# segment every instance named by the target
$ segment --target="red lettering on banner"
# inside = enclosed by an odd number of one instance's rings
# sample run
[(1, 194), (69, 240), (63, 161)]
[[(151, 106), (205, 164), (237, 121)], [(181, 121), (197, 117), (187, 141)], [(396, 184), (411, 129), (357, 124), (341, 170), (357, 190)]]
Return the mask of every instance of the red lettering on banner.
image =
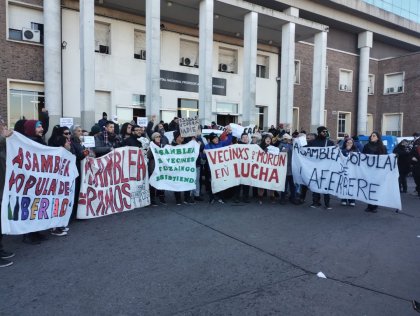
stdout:
[(212, 164), (216, 164), (216, 156), (217, 152), (213, 151), (212, 152), (208, 151), (207, 150), (206, 154), (210, 159), (212, 162)]
[(63, 217), (66, 215), (68, 204), (69, 206), (69, 200), (65, 198), (66, 199), (63, 199), (61, 206), (60, 215), (58, 216)]
[(50, 155), (49, 154), (46, 158), (44, 155), (41, 155), (41, 169), (43, 172), (47, 172), (52, 173), (53, 167), (53, 157)]
[(24, 174), (18, 174), (16, 177), (14, 172), (13, 170), (10, 178), (9, 181), (9, 191), (11, 191), (13, 185), (16, 185), (16, 193), (20, 192), (21, 189), (23, 185), (25, 178)]
[(54, 199), (53, 202), (53, 208), (52, 217), (55, 218), (53, 217), (58, 217), (59, 207), (59, 199)]
[(146, 167), (147, 168), (144, 157), (143, 153), (142, 153), (139, 148), (137, 155), (138, 155), (137, 164), (137, 181), (143, 180), (146, 177), (147, 171)]
[(32, 188), (35, 184), (36, 182), (36, 178), (34, 176), (30, 176), (26, 182), (23, 192), (24, 195), (27, 195), (28, 194), (28, 190)]
[(93, 216), (95, 216), (95, 213), (93, 207), (93, 203), (92, 203), (96, 198), (97, 196), (96, 191), (94, 188), (90, 187), (87, 188), (86, 199), (86, 216), (89, 216), (90, 213)]
[(23, 150), (24, 149), (20, 148), (18, 149), (18, 153), (16, 157), (14, 159), (13, 157), (12, 163), (13, 165), (17, 164), (20, 169), (22, 168), (23, 164)]
[(129, 149), (128, 158), (128, 165), (130, 177), (130, 181), (136, 181), (136, 177), (131, 174), (131, 166), (136, 166), (136, 161), (132, 159), (132, 155), (138, 154), (138, 151), (136, 150)]
[(26, 170), (30, 170), (31, 168), (31, 164), (30, 157), (31, 159), (31, 154), (28, 150), (25, 154), (26, 161), (27, 161), (24, 167), (25, 167)]

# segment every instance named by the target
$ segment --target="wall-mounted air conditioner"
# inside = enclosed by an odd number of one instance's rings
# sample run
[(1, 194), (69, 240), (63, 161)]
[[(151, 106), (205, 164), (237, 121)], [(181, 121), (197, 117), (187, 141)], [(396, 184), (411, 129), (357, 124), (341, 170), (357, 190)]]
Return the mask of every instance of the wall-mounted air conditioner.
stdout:
[(388, 88), (387, 89), (387, 93), (394, 93), (394, 87), (390, 87)]
[(180, 63), (180, 65), (185, 66), (193, 66), (192, 63), (191, 59), (187, 57), (182, 57)]
[(140, 50), (140, 59), (145, 60), (146, 60), (146, 50)]
[(109, 46), (103, 45), (99, 45), (99, 53), (105, 54), (109, 54)]
[(219, 69), (217, 69), (221, 72), (228, 72), (228, 68), (227, 64), (221, 64), (223, 63), (219, 64)]
[(39, 30), (35, 30), (28, 28), (22, 28), (22, 40), (24, 41), (40, 43), (40, 40), (41, 34)]
[(403, 87), (401, 86), (400, 85), (397, 89), (398, 92), (403, 92)]

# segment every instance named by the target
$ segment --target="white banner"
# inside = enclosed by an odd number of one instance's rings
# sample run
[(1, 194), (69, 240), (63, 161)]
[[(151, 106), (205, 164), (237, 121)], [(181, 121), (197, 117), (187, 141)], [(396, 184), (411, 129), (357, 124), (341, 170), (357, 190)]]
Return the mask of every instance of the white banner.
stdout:
[(250, 125), (245, 127), (234, 123), (230, 123), (230, 126), (232, 130), (232, 136), (237, 137), (239, 140), (243, 134), (245, 133), (249, 135), (253, 133), (255, 129), (255, 125)]
[(311, 191), (321, 193), (334, 195), (342, 199), (356, 199), (371, 204), (389, 207), (401, 210), (401, 201), (398, 181), (399, 175), (397, 164), (397, 159), (394, 154), (384, 155), (368, 155), (360, 153), (351, 153), (348, 157), (344, 156), (339, 148), (335, 147), (302, 147), (294, 142), (294, 152), (292, 158), (292, 164), (293, 176), (295, 183), (307, 185)]
[(132, 147), (123, 147), (115, 149), (106, 155), (99, 158), (86, 157), (82, 162), (81, 169), (81, 187), (79, 196), (77, 216), (78, 219), (90, 219), (127, 211), (146, 206), (150, 204), (150, 199), (147, 166), (143, 152), (140, 148)]
[(283, 191), (284, 189), (287, 170), (287, 157), (286, 153), (274, 154), (265, 152), (257, 145), (233, 145), (216, 149), (206, 149), (206, 153), (211, 171), (211, 176), (212, 192), (215, 193), (240, 184), (249, 185), (262, 188), (279, 191)]
[(200, 146), (194, 139), (186, 144), (175, 146), (168, 145), (163, 148), (158, 147), (152, 142), (149, 144), (153, 154), (155, 162), (155, 168), (150, 180), (150, 184), (157, 189), (162, 190), (177, 191), (181, 192), (184, 191), (195, 190), (196, 186), (196, 161), (199, 154)]
[(74, 155), (62, 147), (50, 147), (39, 144), (16, 132), (7, 138), (7, 154), (5, 184), (3, 195), (1, 214), (3, 234), (15, 235), (44, 230), (51, 228), (67, 226), (71, 215), (74, 199), (75, 179), (78, 175)]

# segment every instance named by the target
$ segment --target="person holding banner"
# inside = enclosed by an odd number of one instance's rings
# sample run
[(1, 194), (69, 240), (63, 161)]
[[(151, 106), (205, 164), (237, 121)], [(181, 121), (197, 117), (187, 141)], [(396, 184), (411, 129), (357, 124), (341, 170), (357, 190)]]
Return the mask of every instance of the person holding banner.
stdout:
[[(250, 190), (250, 186), (248, 185), (239, 185), (235, 187), (235, 203), (239, 203), (240, 202), (240, 198), (241, 192), (242, 190), (243, 196), (242, 196), (244, 204), (245, 203), (250, 203), (249, 194)], [(238, 142), (238, 144), (248, 145), (249, 143), (249, 138), (248, 133), (244, 132), (241, 136), (241, 138)]]
[(282, 191), (280, 195), (280, 204), (286, 204), (286, 190), (289, 189), (289, 201), (295, 204), (301, 204), (296, 198), (296, 187), (293, 179), (292, 166), (292, 156), (293, 152), (292, 137), (287, 133), (283, 134), (279, 147), (280, 152), (287, 152), (287, 167), (285, 187), (285, 191)]
[[(173, 134), (174, 138), (171, 144), (171, 146), (176, 146), (181, 145), (187, 143), (187, 141), (184, 141), (184, 137), (182, 137), (180, 132), (179, 130), (175, 130)], [(191, 191), (184, 191), (184, 203), (187, 204), (195, 204), (195, 200), (191, 198)], [(182, 205), (181, 192), (174, 192), (174, 193), (176, 201), (176, 205)]]
[[(263, 151), (268, 152), (268, 147), (271, 146), (272, 146), (272, 134), (268, 133), (267, 133), (262, 140), (260, 146)], [(258, 188), (258, 202), (261, 206), (263, 203), (263, 197), (265, 189), (261, 188)], [(274, 203), (275, 201), (274, 191), (270, 190), (267, 190), (267, 196), (271, 201), (271, 203)]]
[(153, 115), (151, 120), (148, 124), (146, 128), (146, 132), (149, 138), (151, 139), (154, 132), (158, 132), (161, 136), (160, 144), (163, 146), (170, 144), (168, 138), (164, 135), (166, 131), (162, 122), (158, 124), (153, 128), (154, 124), (154, 120), (156, 119), (156, 115)]
[[(387, 154), (387, 150), (382, 141), (380, 133), (376, 132), (372, 132), (369, 138), (369, 142), (364, 146), (363, 151), (364, 154), (377, 155), (385, 155)], [(376, 205), (368, 204), (367, 208), (365, 210), (366, 212), (370, 212), (375, 213), (377, 212), (378, 205)]]
[[(347, 157), (348, 156), (353, 152), (359, 152), (359, 151), (353, 139), (348, 137), (344, 141), (341, 151), (343, 154), (343, 155)], [(341, 200), (341, 204), (342, 206), (346, 206), (348, 205), (352, 207), (355, 207), (355, 200), (353, 199), (343, 199)]]
[(142, 148), (142, 144), (138, 139), (143, 136), (141, 134), (141, 130), (140, 126), (136, 125), (135, 124), (132, 128), (132, 131), (129, 137), (124, 139), (122, 145), (125, 146), (130, 146), (140, 148)]
[(123, 141), (129, 138), (132, 134), (132, 130), (133, 126), (130, 123), (126, 122), (121, 126), (120, 135), (120, 136), (122, 140)]
[[(156, 197), (158, 197), (160, 201), (161, 204), (166, 205), (165, 196), (165, 191), (161, 190), (158, 190), (151, 185), (150, 186), (150, 192), (151, 206), (158, 206), (157, 202), (156, 201)], [(149, 178), (150, 178), (154, 171), (155, 167), (155, 162), (153, 154), (151, 149), (149, 148), (146, 155), (147, 155), (148, 161), (148, 168)], [(151, 139), (153, 143), (161, 148), (165, 147), (161, 143), (161, 134), (157, 132), (156, 132), (151, 135)]]
[(113, 148), (117, 148), (120, 147), (122, 142), (119, 136), (120, 135), (115, 134), (115, 125), (113, 121), (108, 121), (105, 125), (104, 131), (97, 136), (95, 138), (95, 142), (96, 146), (94, 148), (95, 154), (96, 152), (96, 157), (100, 157), (110, 152)]
[[(5, 182), (6, 168), (6, 137), (10, 136), (11, 132), (7, 128), (2, 117), (0, 115), (0, 210), (1, 208), (2, 200)], [(13, 264), (13, 261), (7, 260), (14, 257), (14, 253), (8, 252), (4, 250), (2, 242), (1, 219), (0, 215), (0, 268), (9, 266)]]
[[(212, 133), (208, 135), (209, 142), (205, 146), (204, 150), (209, 149), (213, 149), (228, 146), (232, 143), (232, 131), (230, 126), (228, 125), (225, 130), (221, 136), (221, 138), (224, 134), (227, 138), (221, 141), (216, 133)], [(209, 194), (209, 203), (212, 204), (217, 200), (219, 203), (223, 204), (225, 203), (222, 197), (217, 194), (213, 194), (210, 183), (211, 179), (211, 174), (209, 165), (207, 160), (205, 167), (206, 179), (206, 188)]]
[[(308, 144), (308, 147), (323, 147), (334, 146), (334, 142), (329, 139), (329, 132), (327, 128), (323, 126), (321, 126), (317, 128), (317, 133), (318, 133), (315, 139)], [(312, 208), (317, 208), (321, 206), (320, 199), (321, 201), (321, 194), (319, 193), (313, 192), (312, 195), (313, 203), (309, 206)], [(328, 194), (324, 194), (324, 199), (325, 207), (328, 211), (329, 210), (333, 208), (330, 206), (330, 195)]]

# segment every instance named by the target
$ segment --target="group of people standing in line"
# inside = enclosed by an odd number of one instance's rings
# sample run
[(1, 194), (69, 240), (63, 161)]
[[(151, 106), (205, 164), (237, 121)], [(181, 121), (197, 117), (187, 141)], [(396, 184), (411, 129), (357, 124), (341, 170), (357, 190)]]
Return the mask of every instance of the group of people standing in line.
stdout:
[[(204, 200), (201, 189), (203, 183), (209, 196), (209, 203), (225, 204), (225, 198), (229, 196), (233, 197), (235, 203), (243, 202), (248, 204), (254, 196), (261, 206), (265, 197), (274, 204), (278, 199), (282, 205), (289, 201), (294, 204), (304, 204), (308, 188), (302, 185), (295, 185), (291, 167), (293, 147), (293, 138), (305, 135), (309, 147), (317, 147), (336, 146), (334, 142), (329, 139), (329, 130), (323, 126), (318, 127), (317, 133), (295, 132), (291, 135), (280, 126), (276, 129), (273, 125), (267, 133), (256, 129), (250, 138), (247, 133), (242, 134), (240, 138), (233, 137), (229, 125), (222, 134), (213, 132), (208, 135), (184, 138), (179, 131), (179, 123), (176, 117), (168, 124), (162, 121), (156, 124), (154, 116), (145, 128), (140, 126), (133, 121), (125, 123), (120, 126), (107, 119), (105, 111), (101, 120), (91, 128), (90, 133), (77, 124), (71, 127), (54, 126), (49, 139), (45, 142), (45, 135), (49, 128), (48, 112), (43, 110), (40, 120), (27, 120), (23, 119), (16, 122), (13, 132), (18, 132), (38, 143), (54, 147), (63, 147), (76, 156), (76, 165), (80, 174), (81, 161), (87, 156), (100, 157), (119, 147), (132, 146), (143, 149), (147, 158), (149, 177), (153, 172), (155, 165), (153, 155), (149, 147), (150, 142), (162, 148), (169, 144), (173, 146), (181, 145), (193, 140), (197, 141), (200, 145), (200, 152), (196, 162), (196, 189), (192, 191), (180, 192), (174, 192), (176, 205), (187, 204), (193, 204)], [(285, 192), (278, 192), (242, 185), (213, 195), (211, 188), (211, 171), (205, 153), (206, 149), (221, 148), (233, 144), (258, 144), (266, 153), (271, 145), (278, 148), (282, 152), (287, 152), (288, 162), (287, 166)], [(420, 135), (415, 133), (415, 140), (411, 143), (404, 140), (395, 148), (394, 153), (398, 155), (398, 165), (400, 173), (400, 188), (403, 193), (407, 193), (407, 175), (412, 171), (415, 179), (417, 192), (420, 198)], [(341, 149), (342, 153), (346, 156), (353, 152), (359, 152), (378, 155), (387, 154), (386, 148), (383, 144), (379, 133), (373, 132), (369, 138), (369, 142), (364, 146), (355, 138), (345, 137)], [(5, 178), (6, 158), (6, 143), (5, 138), (13, 133), (6, 128), (4, 122), (0, 117), (0, 202), (3, 194)], [(151, 206), (166, 205), (165, 191), (150, 186)], [(23, 235), (23, 242), (31, 244), (38, 244), (47, 239), (46, 235), (38, 232)], [(0, 230), (0, 268), (13, 264), (10, 260), (15, 254), (4, 251), (1, 241), (2, 234)], [(95, 147), (86, 149), (83, 145), (83, 136), (94, 136), (95, 142)], [(68, 234), (69, 227), (58, 227), (51, 230), (51, 234), (55, 236), (64, 236)], [(311, 208), (321, 207), (321, 194), (313, 192)], [(329, 194), (324, 194), (324, 204), (326, 209), (331, 209), (330, 198)], [(76, 200), (80, 190), (80, 176), (76, 179), (75, 194)], [(355, 206), (355, 200), (341, 200), (341, 205)], [(367, 205), (366, 212), (377, 212), (377, 205)], [(171, 144), (165, 135), (166, 131), (173, 131), (173, 140)], [(75, 220), (78, 203), (74, 203), (71, 220)], [(218, 129), (217, 124), (213, 122), (207, 129)]]

